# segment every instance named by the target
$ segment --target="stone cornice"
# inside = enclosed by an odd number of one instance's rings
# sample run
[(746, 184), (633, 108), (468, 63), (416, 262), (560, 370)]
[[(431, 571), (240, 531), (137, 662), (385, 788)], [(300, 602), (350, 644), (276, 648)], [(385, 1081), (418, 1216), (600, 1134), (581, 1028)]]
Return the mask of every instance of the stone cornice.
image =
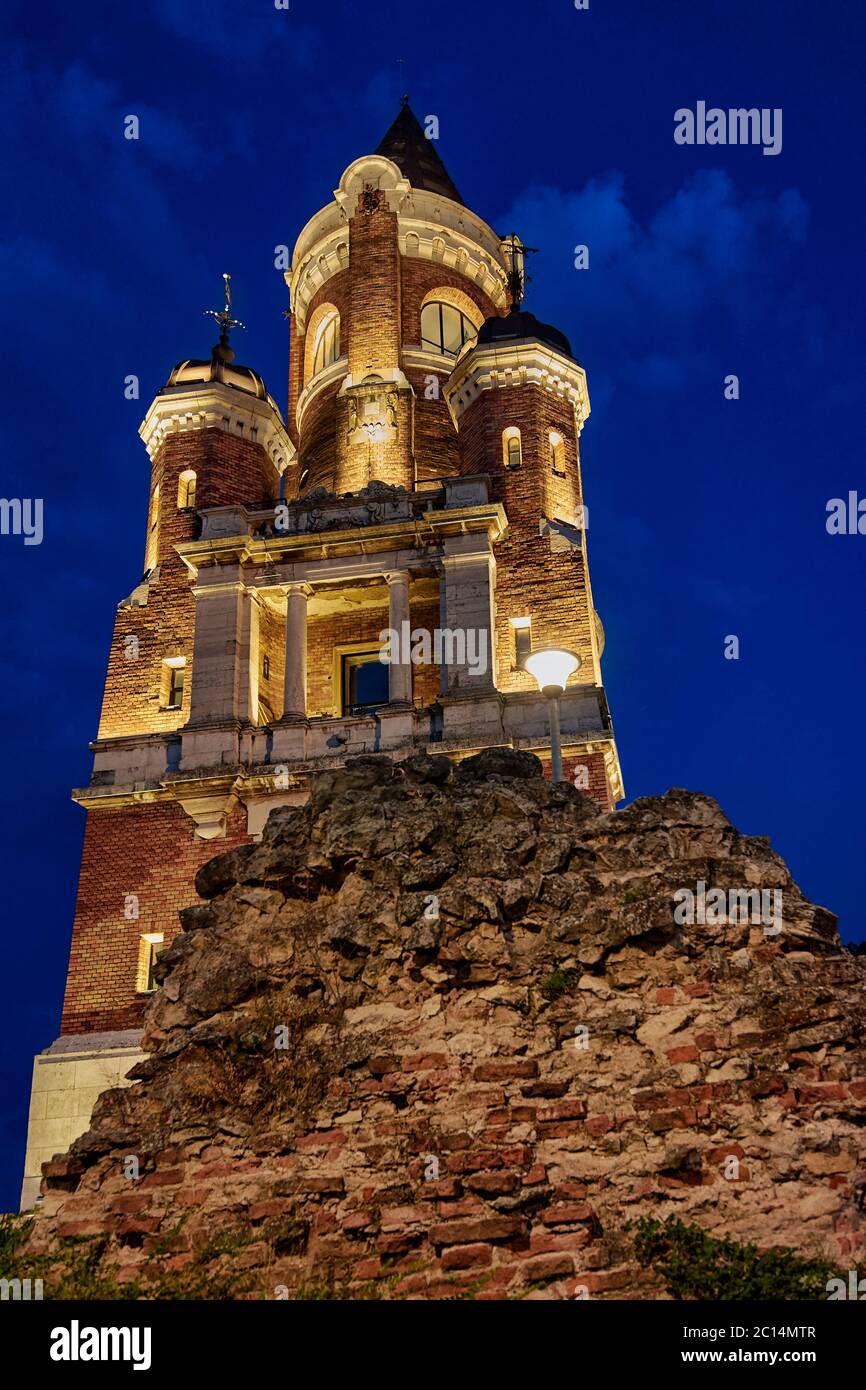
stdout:
[(167, 438), (176, 433), (217, 428), (257, 444), (263, 448), (280, 474), (295, 462), (296, 451), (278, 411), (273, 404), (219, 383), (207, 383), (179, 392), (175, 389), (156, 395), (138, 431), (151, 459), (155, 458)]
[(457, 271), (489, 296), (501, 311), (507, 306), (507, 269), (500, 239), (491, 227), (464, 206), (438, 194), (412, 187), (393, 162), (381, 155), (367, 155), (356, 160), (345, 170), (332, 202), (318, 212), (303, 228), (294, 247), (291, 269), (285, 272), (298, 334), (304, 333), (310, 301), (322, 286), (349, 263), (350, 248), (347, 224), (356, 206), (358, 196), (368, 182), (386, 193), (389, 208), (398, 215), (399, 248), (402, 255), (441, 263), (446, 268)]
[(320, 393), (336, 386), (343, 382), (348, 372), (348, 360), (347, 356), (342, 356), (311, 378), (300, 393), (297, 403), (295, 415), (296, 425), (299, 432), (302, 428), (305, 413), (311, 402), (317, 398)]
[(512, 343), (475, 347), (460, 358), (444, 387), (444, 392), (457, 428), (465, 410), (486, 390), (535, 385), (552, 394), (571, 401), (580, 431), (591, 412), (585, 371), (574, 361), (537, 340), (522, 340)]
[[(296, 329), (299, 335), (305, 332), (309, 304), (320, 288), (335, 275), (349, 266), (349, 240), (348, 229), (339, 214), (339, 210), (332, 205), (324, 211), (331, 215), (322, 221), (320, 233), (309, 253), (300, 259), (293, 270), (285, 272), (285, 279), (290, 291)], [(321, 214), (307, 226), (315, 230)], [(336, 215), (337, 227), (329, 225)]]
[[(506, 269), (499, 259), (498, 240), (495, 253), (473, 239), (464, 232), (430, 216), (401, 216), (398, 220), (399, 248), (402, 256), (430, 261), (458, 273), (474, 284), (493, 301), (498, 309), (505, 310), (508, 294)], [(415, 200), (420, 201), (420, 193)]]
[[(177, 545), (175, 549), (194, 576), (205, 566), (232, 564), (267, 566), (283, 563), (306, 565), (347, 555), (362, 558), (404, 549), (423, 550), (442, 541), (445, 537), (470, 533), (483, 535), (493, 544), (503, 537), (507, 528), (507, 517), (501, 503), (488, 502), (480, 505), (431, 510), (382, 524), (317, 532), (303, 532), (259, 538), (248, 535), (211, 538)], [(287, 575), (267, 582), (281, 584), (290, 581)]]

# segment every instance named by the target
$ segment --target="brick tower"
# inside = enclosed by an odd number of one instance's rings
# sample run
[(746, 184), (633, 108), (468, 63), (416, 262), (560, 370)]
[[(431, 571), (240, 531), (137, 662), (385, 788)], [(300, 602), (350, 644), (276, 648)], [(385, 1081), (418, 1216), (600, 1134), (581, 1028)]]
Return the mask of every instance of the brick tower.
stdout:
[(565, 337), (521, 308), (522, 251), (516, 237), (506, 243), (465, 204), (407, 103), (376, 152), (351, 163), (331, 201), (304, 226), (286, 275), (291, 301), (287, 424), (258, 373), (233, 361), (228, 298), (211, 358), (180, 362), (148, 410), (140, 432), (152, 464), (143, 576), (118, 608), (90, 784), (74, 793), (87, 822), (60, 1037), (35, 1059), (22, 1206), (37, 1199), (41, 1164), (85, 1129), (97, 1092), (121, 1081), (138, 1056), (142, 1014), (154, 986), (153, 959), (177, 930), (177, 909), (195, 903), (194, 872), (217, 852), (259, 838), (271, 808), (304, 802), (311, 774), (362, 752), (400, 758), (423, 749), (461, 758), (491, 745), (529, 748), (549, 764), (548, 705), (522, 663), (534, 646), (569, 647), (582, 661), (560, 700), (565, 775), (611, 810), (624, 793), (601, 674), (603, 631), (594, 607), (588, 572), (578, 437), (590, 411), (585, 377)]

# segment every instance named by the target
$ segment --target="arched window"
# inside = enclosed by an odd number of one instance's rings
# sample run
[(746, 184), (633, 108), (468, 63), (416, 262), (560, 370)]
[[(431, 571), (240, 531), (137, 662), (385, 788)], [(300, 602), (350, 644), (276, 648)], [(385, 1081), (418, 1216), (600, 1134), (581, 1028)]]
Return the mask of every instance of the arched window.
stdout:
[(320, 324), (316, 332), (313, 360), (312, 375), (315, 375), (337, 360), (340, 354), (340, 320), (339, 313), (335, 311), (326, 316)]
[(506, 468), (511, 469), (519, 468), (522, 463), (522, 447), (520, 430), (515, 427), (507, 427), (503, 432), (503, 463)]
[(477, 330), (470, 320), (458, 309), (452, 305), (439, 301), (433, 301), (424, 305), (421, 311), (421, 335), (422, 347), (443, 354), (456, 357), (465, 343), (475, 339)]
[(177, 505), (178, 509), (194, 508), (196, 500), (196, 486), (197, 476), (194, 470), (186, 470), (179, 475), (178, 484), (178, 494)]
[(563, 436), (557, 431), (551, 430), (549, 434), (551, 465), (554, 472), (563, 476), (565, 472), (565, 442)]

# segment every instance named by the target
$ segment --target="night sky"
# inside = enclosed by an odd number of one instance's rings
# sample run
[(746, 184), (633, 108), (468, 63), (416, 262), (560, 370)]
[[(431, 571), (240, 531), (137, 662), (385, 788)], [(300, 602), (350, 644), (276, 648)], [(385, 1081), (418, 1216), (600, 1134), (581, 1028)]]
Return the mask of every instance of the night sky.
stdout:
[[(68, 791), (88, 782), (114, 611), (142, 574), (149, 466), (136, 426), (177, 360), (209, 355), (224, 270), (233, 274), (238, 358), (259, 370), (282, 408), (287, 390), (287, 292), (273, 257), (330, 198), (346, 165), (378, 144), (408, 89), (416, 115), (439, 117), (439, 152), (468, 205), (504, 234), (516, 229), (535, 248), (527, 307), (565, 331), (587, 372), (593, 413), (581, 439), (593, 591), (608, 635), (604, 669), (629, 799), (679, 786), (711, 793), (742, 831), (769, 836), (805, 893), (838, 914), (845, 939), (862, 939), (864, 606), (866, 536), (827, 534), (827, 502), (866, 489), (862, 442), (864, 358), (864, 4), (855, 0), (592, 0), (586, 12), (569, 0), (437, 0), (436, 4), (293, 0), (287, 12), (267, 0), (158, 0), (134, 5), (7, 2), (2, 23), (4, 152), (2, 496), (45, 499), (42, 545), (0, 535), (3, 767), (4, 932), (1, 1210), (18, 1206), (32, 1055), (57, 1036), (84, 820)], [(680, 146), (674, 140), (674, 111), (697, 105), (783, 109), (783, 150), (773, 158), (756, 146)], [(124, 117), (139, 117), (140, 140), (124, 140)], [(141, 399), (125, 400), (124, 378), (139, 376)], [(574, 269), (575, 245), (589, 247), (589, 270)], [(724, 380), (738, 375), (740, 400), (725, 400)], [(727, 636), (739, 637), (740, 660), (724, 659)]]

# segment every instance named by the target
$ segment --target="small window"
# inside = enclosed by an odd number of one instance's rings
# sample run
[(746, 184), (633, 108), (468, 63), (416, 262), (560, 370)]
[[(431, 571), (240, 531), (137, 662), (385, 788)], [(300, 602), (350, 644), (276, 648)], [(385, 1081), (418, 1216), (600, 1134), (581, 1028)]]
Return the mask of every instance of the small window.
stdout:
[(185, 657), (174, 657), (163, 660), (163, 691), (162, 708), (168, 710), (178, 710), (182, 709), (185, 671)]
[(522, 447), (520, 430), (515, 427), (507, 427), (503, 433), (503, 462), (505, 467), (509, 469), (518, 469), (522, 463)]
[(316, 375), (326, 367), (338, 360), (340, 352), (340, 318), (338, 313), (334, 312), (326, 316), (317, 330), (314, 353), (312, 374)]
[(478, 331), (467, 317), (451, 305), (439, 302), (431, 302), (423, 306), (421, 313), (421, 336), (422, 346), (442, 354), (455, 357), (459, 354), (464, 344), (475, 339)]
[(532, 651), (531, 618), (526, 617), (511, 620), (514, 632), (515, 664), (516, 668), (522, 668), (525, 661)]
[(159, 484), (154, 488), (150, 501), (145, 566), (148, 571), (154, 568), (157, 562), (158, 544), (159, 498)]
[(265, 680), (269, 679), (270, 673), (270, 661), (268, 655), (264, 655), (262, 666), (262, 675)]
[(550, 430), (549, 436), (552, 471), (559, 476), (565, 476), (565, 442), (563, 437), (558, 431)]
[(158, 986), (154, 976), (154, 970), (158, 953), (164, 941), (163, 933), (147, 933), (140, 938), (136, 988), (138, 993), (153, 993)]
[(196, 486), (197, 476), (194, 470), (186, 470), (179, 475), (178, 484), (178, 498), (177, 503), (178, 509), (190, 509), (195, 507), (196, 499)]
[(342, 702), (344, 715), (357, 714), (387, 704), (389, 699), (389, 667), (381, 661), (378, 650), (344, 655), (342, 661)]

